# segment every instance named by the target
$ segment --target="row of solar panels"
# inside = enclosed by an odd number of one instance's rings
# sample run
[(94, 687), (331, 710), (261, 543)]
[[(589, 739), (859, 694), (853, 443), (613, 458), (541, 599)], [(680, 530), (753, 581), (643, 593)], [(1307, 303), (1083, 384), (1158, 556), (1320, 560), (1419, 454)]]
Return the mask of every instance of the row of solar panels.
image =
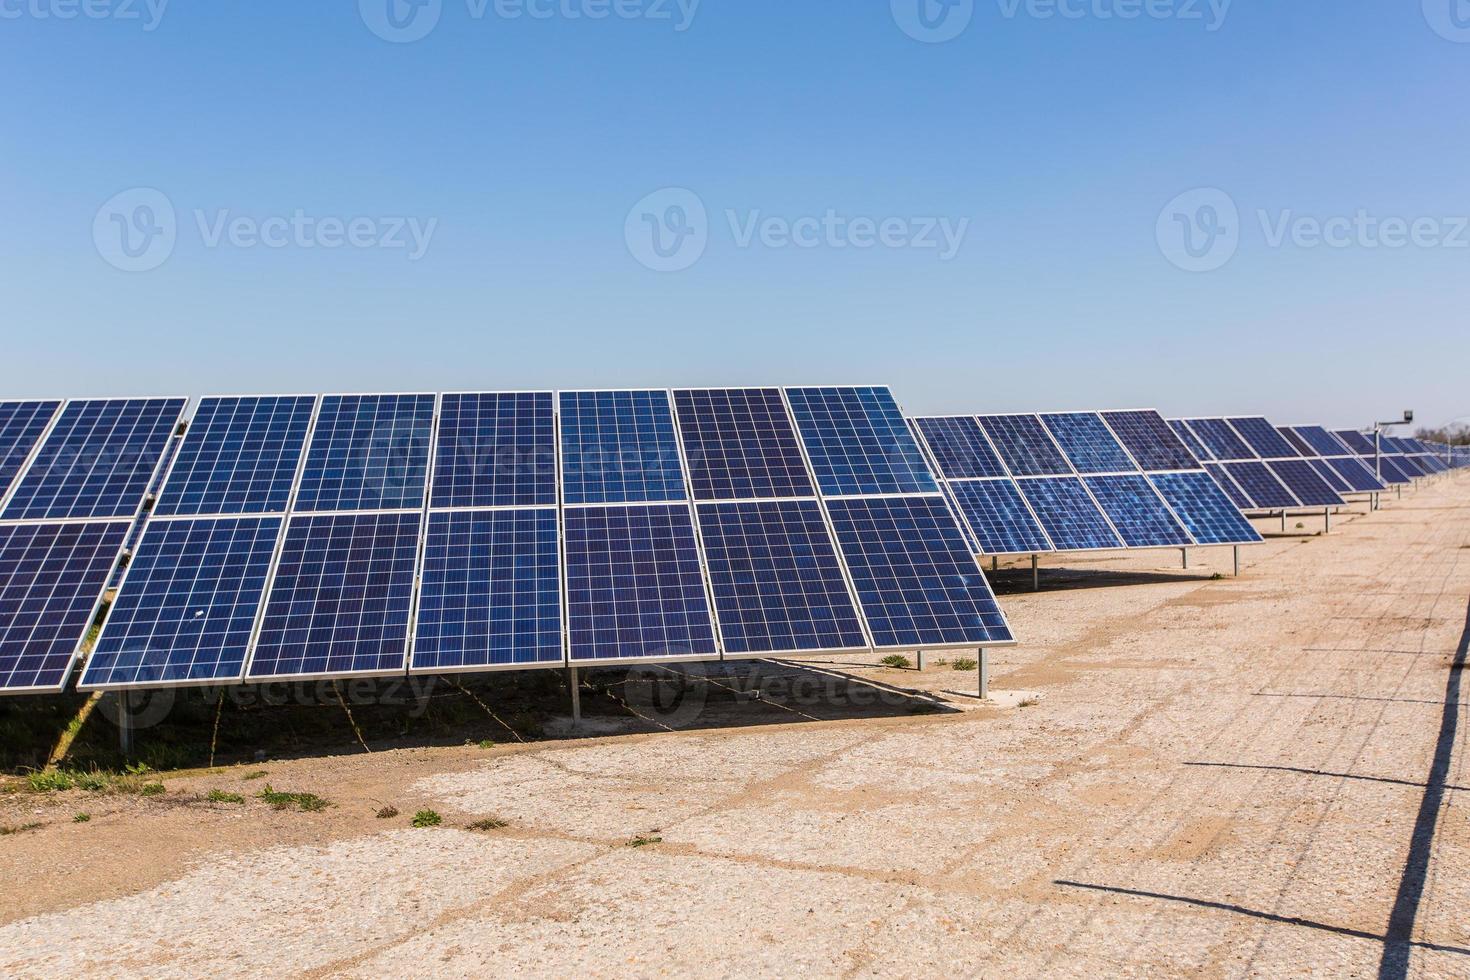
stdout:
[[(993, 595), (888, 389), (872, 387), (204, 398), (175, 452), (79, 686), (89, 689), (623, 662), (777, 655), (821, 651), (969, 648), (1014, 642)], [(0, 512), (0, 684), (9, 693), (61, 689), (183, 414), (184, 399), (140, 399), (0, 405), (4, 490)]]

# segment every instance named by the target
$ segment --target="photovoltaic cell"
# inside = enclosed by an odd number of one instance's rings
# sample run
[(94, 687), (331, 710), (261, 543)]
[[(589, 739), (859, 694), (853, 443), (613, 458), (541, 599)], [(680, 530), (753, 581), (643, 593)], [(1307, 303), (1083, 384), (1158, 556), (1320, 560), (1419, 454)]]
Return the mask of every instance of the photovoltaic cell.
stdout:
[(787, 388), (792, 411), (823, 495), (833, 496), (886, 493), (931, 492), (938, 490), (920, 450), (888, 388), (875, 387)]
[(285, 513), (315, 405), (315, 397), (203, 398), (190, 424), (153, 513), (160, 515), (176, 515)]
[[(1398, 461), (1392, 457), (1384, 456), (1379, 458), (1376, 464), (1377, 471), (1389, 484), (1408, 484), (1413, 482), (1414, 477), (1406, 470), (1400, 466)], [(1375, 467), (1375, 462), (1371, 456), (1364, 459), (1371, 472)]]
[(1146, 472), (1199, 469), (1199, 463), (1158, 413), (1153, 411), (1103, 412), (1103, 417), (1138, 463)]
[(13, 402), (0, 402), (0, 499), (6, 493), (62, 403), (55, 401), (17, 401)]
[(1354, 492), (1376, 492), (1386, 489), (1386, 485), (1374, 475), (1371, 470), (1355, 457), (1345, 457), (1326, 461), (1351, 487)]
[(1138, 468), (1111, 433), (1098, 414), (1092, 413), (1060, 413), (1043, 415), (1043, 421), (1079, 473), (1089, 474), (1137, 472)]
[(1304, 439), (1290, 428), (1277, 426), (1277, 431), (1292, 447), (1297, 454), (1305, 458), (1317, 457), (1319, 453)]
[(668, 392), (658, 390), (561, 392), (560, 415), (564, 500), (568, 504), (671, 501), (687, 499)]
[(1225, 463), (1225, 469), (1251, 499), (1253, 508), (1261, 509), (1299, 506), (1297, 499), (1262, 462)]
[(1318, 454), (1327, 457), (1340, 457), (1349, 455), (1352, 451), (1323, 427), (1319, 426), (1300, 426), (1295, 429), (1296, 433), (1316, 450)]
[(557, 664), (563, 660), (558, 528), (558, 514), (554, 508), (509, 511), (434, 513), (429, 516), (412, 666), (415, 671), (433, 672), (493, 666)]
[(551, 392), (445, 394), (442, 398), (436, 442), (431, 506), (437, 508), (551, 505), (557, 502), (555, 412)]
[(1375, 451), (1374, 442), (1362, 433), (1355, 430), (1339, 430), (1335, 434), (1342, 440), (1355, 452), (1361, 456), (1372, 457)]
[(1072, 469), (1066, 458), (1051, 439), (1047, 430), (1034, 415), (992, 415), (979, 417), (980, 423), (1014, 476), (1072, 474)]
[(897, 497), (877, 499), (841, 499), (829, 501), (828, 506), (840, 547), (850, 570), (876, 647), (911, 649), (928, 645), (1010, 642), (1012, 638), (989, 587), (941, 497)]
[(564, 511), (566, 579), (571, 661), (586, 661), (714, 655), (717, 649), (691, 517), (687, 506), (576, 507)]
[(1206, 473), (1166, 473), (1149, 476), (1150, 480), (1165, 498), (1196, 541), (1201, 545), (1257, 543), (1263, 539)]
[(27, 525), (0, 527), (0, 688), (10, 693), (31, 690), (59, 690), (67, 680), (74, 659), (118, 559), (130, 525), (128, 520), (108, 523)]
[(698, 510), (720, 629), (728, 654), (854, 649), (868, 646), (820, 509), (815, 500), (700, 504)]
[(1184, 420), (1169, 420), (1169, 426), (1200, 462), (1205, 463), (1215, 458), (1213, 454), (1193, 432)]
[(1040, 520), (1048, 536), (1059, 551), (1067, 551), (1121, 548), (1123, 544), (1078, 478), (1071, 477), (1019, 480), (1021, 490)]
[(1342, 494), (1353, 492), (1353, 487), (1335, 470), (1329, 465), (1327, 459), (1313, 458), (1307, 461), (1316, 473), (1337, 493)]
[(186, 403), (186, 399), (122, 399), (69, 401), (20, 482), (2, 516), (6, 519), (58, 519), (132, 517), (138, 512)]
[(1243, 510), (1254, 508), (1253, 502), (1238, 486), (1225, 469), (1223, 464), (1215, 463), (1204, 463), (1207, 472), (1212, 476), (1219, 487), (1235, 505)]
[(1186, 421), (1190, 428), (1207, 447), (1215, 459), (1222, 461), (1241, 461), (1258, 459), (1257, 455), (1224, 419), (1194, 419)]
[(719, 500), (811, 496), (815, 493), (779, 389), (723, 389), (719, 390), (678, 390), (673, 395), (696, 500)]
[(303, 470), (295, 511), (337, 511), (420, 508), (423, 504), (435, 402), (433, 395), (330, 395), (323, 399)]
[(1085, 482), (1127, 545), (1137, 547), (1187, 546), (1194, 542), (1142, 475), (1087, 477)]
[(418, 513), (298, 515), (290, 519), (277, 572), (270, 589), (258, 642), (248, 672), (250, 678), (287, 677), (401, 672), (405, 665), (420, 520)]
[(1278, 478), (1286, 485), (1304, 506), (1317, 506), (1340, 505), (1344, 503), (1340, 495), (1331, 488), (1312, 468), (1306, 460), (1285, 460), (1271, 462), (1266, 464)]
[(158, 682), (177, 683), (238, 680), (242, 676), (250, 642), (282, 523), (280, 516), (259, 518), (197, 519), (149, 522), (81, 680), (82, 688), (102, 688)]
[(1262, 459), (1292, 458), (1299, 455), (1267, 419), (1258, 417), (1230, 418), (1229, 423)]
[(1034, 554), (1050, 552), (1053, 548), (1040, 525), (1030, 511), (1013, 482), (1006, 480), (953, 481), (948, 487), (967, 523), (977, 537), (980, 551), (988, 555)]
[(916, 422), (938, 465), (942, 476), (949, 479), (1004, 477), (1006, 472), (999, 458), (989, 444), (976, 419), (972, 416), (954, 417), (920, 418)]

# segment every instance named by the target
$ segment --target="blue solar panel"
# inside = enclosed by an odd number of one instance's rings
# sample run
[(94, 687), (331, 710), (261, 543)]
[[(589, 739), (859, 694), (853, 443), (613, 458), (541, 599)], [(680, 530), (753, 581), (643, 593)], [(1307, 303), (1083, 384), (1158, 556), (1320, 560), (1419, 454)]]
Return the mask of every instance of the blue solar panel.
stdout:
[(203, 398), (190, 425), (153, 513), (163, 515), (283, 513), (287, 507), (315, 404), (315, 397)]
[(1277, 431), (1292, 447), (1297, 454), (1305, 458), (1315, 457), (1320, 455), (1307, 441), (1290, 428), (1277, 426)]
[(1058, 551), (1068, 551), (1119, 548), (1124, 545), (1087, 492), (1080, 480), (1074, 477), (1022, 480), (1019, 486)]
[(28, 525), (0, 527), (0, 688), (10, 693), (32, 690), (60, 690), (67, 680), (74, 658), (119, 558), (130, 524), (126, 521), (108, 523)]
[(1375, 469), (1388, 484), (1408, 484), (1413, 482), (1414, 477), (1407, 471), (1399, 465), (1398, 461), (1391, 457), (1383, 456), (1376, 461), (1370, 456), (1365, 459), (1365, 463), (1371, 471)]
[(1203, 463), (1214, 459), (1213, 454), (1193, 432), (1184, 420), (1169, 420), (1170, 427), (1196, 458)]
[(458, 670), (477, 667), (558, 663), (563, 659), (557, 510), (550, 508), (512, 511), (436, 513), (429, 516), (412, 665), (415, 671)]
[(861, 388), (788, 388), (787, 394), (822, 493), (831, 496), (884, 493), (935, 492), (937, 487), (920, 450), (888, 388), (875, 387)]
[(699, 504), (698, 513), (720, 629), (726, 652), (733, 655), (864, 648), (868, 646), (819, 506), (815, 500)]
[(724, 389), (720, 390), (681, 390), (674, 393), (680, 429), (696, 500), (719, 500), (811, 496), (815, 493), (794, 431), (779, 389)]
[(30, 401), (26, 402), (0, 402), (0, 500), (4, 496), (60, 406), (58, 401)]
[(1298, 426), (1295, 430), (1299, 436), (1314, 448), (1321, 455), (1327, 457), (1342, 457), (1350, 454), (1350, 450), (1322, 426)]
[(1237, 507), (1243, 509), (1252, 509), (1254, 505), (1250, 498), (1244, 493), (1225, 469), (1223, 464), (1213, 463), (1205, 463), (1205, 468), (1214, 479), (1217, 484)]
[(1012, 474), (1019, 476), (1072, 474), (1072, 468), (1039, 419), (1031, 415), (979, 416), (980, 423), (1003, 458)]
[(1251, 500), (1251, 508), (1264, 509), (1298, 506), (1298, 502), (1295, 498), (1264, 463), (1256, 462), (1225, 463), (1225, 469)]
[(967, 523), (977, 537), (980, 552), (990, 555), (1032, 554), (1049, 552), (1053, 549), (1040, 525), (1031, 513), (1014, 484), (1008, 480), (954, 481), (948, 487)]
[(149, 522), (81, 680), (84, 688), (136, 685), (152, 682), (181, 683), (237, 680), (241, 677), (282, 522), (280, 517), (259, 518), (193, 519)]
[(1190, 428), (1207, 447), (1215, 459), (1222, 461), (1253, 460), (1259, 458), (1224, 419), (1194, 419), (1187, 422)]
[(1042, 419), (1078, 472), (1086, 474), (1136, 472), (1138, 468), (1111, 433), (1098, 414), (1091, 413), (1043, 414)]
[(1354, 492), (1376, 492), (1386, 489), (1386, 485), (1374, 475), (1372, 471), (1355, 457), (1351, 458), (1344, 457), (1339, 459), (1331, 459), (1326, 461), (1350, 486)]
[(404, 668), (418, 543), (420, 514), (352, 514), (292, 516), (277, 571), (269, 593), (259, 638), (248, 672), (249, 678), (287, 677), (401, 672)]
[(1398, 466), (1413, 477), (1418, 477), (1426, 475), (1428, 471), (1413, 457), (1399, 455), (1394, 458)]
[(1168, 502), (1198, 544), (1202, 545), (1259, 543), (1262, 538), (1225, 495), (1209, 475), (1204, 473), (1170, 473), (1150, 476), (1150, 480)]
[(4, 519), (47, 519), (133, 517), (139, 510), (185, 406), (186, 399), (121, 399), (70, 401), (21, 480), (3, 515)]
[(1085, 482), (1127, 545), (1134, 547), (1186, 546), (1194, 542), (1142, 475), (1088, 477)]
[(1286, 460), (1273, 462), (1267, 464), (1274, 474), (1290, 489), (1302, 505), (1310, 506), (1340, 505), (1344, 503), (1340, 495), (1317, 474), (1306, 460)]
[(670, 501), (687, 499), (669, 398), (666, 391), (589, 391), (560, 393), (560, 418), (564, 500), (568, 504)]
[(1261, 458), (1268, 459), (1293, 458), (1299, 455), (1267, 419), (1259, 417), (1230, 418), (1230, 424)]
[(1374, 441), (1356, 430), (1337, 430), (1336, 435), (1340, 438), (1355, 452), (1360, 455), (1371, 457), (1375, 450)]
[(446, 394), (442, 399), (437, 436), (431, 506), (439, 508), (548, 505), (557, 502), (554, 398), (550, 392), (508, 393)]
[(976, 419), (970, 416), (959, 417), (923, 418), (916, 422), (938, 465), (942, 476), (949, 479), (1000, 477), (1006, 476), (1005, 468), (987, 440)]
[(564, 511), (566, 580), (571, 660), (575, 661), (712, 656), (717, 650), (691, 516), (687, 506), (569, 508)]
[(1194, 470), (1199, 468), (1199, 463), (1170, 427), (1156, 411), (1103, 412), (1103, 417), (1143, 470), (1150, 472), (1177, 470)]
[(1328, 461), (1318, 458), (1307, 460), (1312, 468), (1332, 489), (1340, 494), (1350, 493), (1354, 490), (1350, 483), (1341, 476), (1338, 472), (1328, 465)]
[(993, 595), (942, 498), (936, 496), (871, 499), (842, 499), (829, 501), (828, 506), (840, 546), (854, 581), (876, 647), (910, 649), (926, 646), (1010, 642), (1012, 638)]
[(422, 507), (432, 431), (435, 399), (432, 395), (382, 395), (327, 396), (323, 400), (310, 444), (295, 507), (296, 511), (338, 511), (416, 508)]

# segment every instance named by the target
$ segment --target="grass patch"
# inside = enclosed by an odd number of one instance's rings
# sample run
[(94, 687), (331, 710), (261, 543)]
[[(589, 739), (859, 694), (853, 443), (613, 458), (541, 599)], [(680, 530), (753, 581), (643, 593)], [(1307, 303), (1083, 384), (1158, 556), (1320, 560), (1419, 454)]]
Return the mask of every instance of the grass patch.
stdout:
[(375, 815), (377, 819), (390, 819), (398, 816), (400, 812), (397, 808), (391, 805), (387, 805), (376, 811)]
[(497, 818), (492, 817), (479, 820), (467, 825), (467, 829), (482, 832), (503, 829), (509, 826), (507, 821)]
[(961, 658), (953, 662), (952, 670), (966, 672), (978, 669), (978, 661), (971, 658)]
[(483, 739), (478, 743), (478, 747), (483, 750), (493, 749), (497, 743), (490, 739)]
[(443, 819), (441, 815), (432, 809), (423, 809), (416, 813), (411, 822), (413, 827), (418, 828), (426, 828), (439, 826), (443, 824)]
[(244, 796), (236, 793), (232, 793), (217, 789), (213, 789), (207, 794), (206, 799), (210, 802), (232, 804), (243, 804), (245, 800)]
[(88, 823), (91, 819), (91, 814), (84, 812), (75, 815), (73, 818), (73, 823)]
[(165, 786), (160, 783), (147, 783), (138, 788), (138, 793), (143, 796), (154, 796), (163, 795), (166, 791)]
[(659, 836), (645, 836), (641, 835), (634, 838), (628, 842), (627, 846), (634, 848), (639, 848), (656, 844), (662, 843), (662, 838)]
[(1210, 578), (1211, 581), (1218, 581), (1223, 580), (1225, 576), (1221, 573), (1217, 572), (1211, 575)]
[(9, 836), (18, 834), (37, 829), (44, 825), (39, 822), (33, 822), (20, 825), (0, 825), (0, 836)]
[(72, 774), (64, 770), (57, 769), (32, 772), (27, 774), (26, 779), (27, 786), (32, 792), (43, 793), (63, 791), (76, 787), (76, 780)]
[(264, 770), (257, 770), (240, 777), (244, 780), (254, 780), (262, 778), (269, 774)]
[(61, 792), (75, 789), (91, 793), (106, 794), (133, 794), (145, 796), (161, 795), (165, 792), (164, 784), (145, 780), (143, 773), (151, 771), (144, 767), (130, 767), (128, 771), (120, 773), (97, 769), (84, 771), (60, 769), (49, 769), (31, 772), (26, 775), (26, 786), (34, 793), (45, 793)]
[(294, 806), (304, 812), (319, 812), (326, 809), (330, 803), (314, 793), (290, 792), (275, 792), (269, 783), (257, 796), (276, 810), (285, 810)]
[(901, 655), (895, 654), (884, 657), (879, 663), (885, 666), (897, 669), (906, 669), (912, 666), (910, 659)]

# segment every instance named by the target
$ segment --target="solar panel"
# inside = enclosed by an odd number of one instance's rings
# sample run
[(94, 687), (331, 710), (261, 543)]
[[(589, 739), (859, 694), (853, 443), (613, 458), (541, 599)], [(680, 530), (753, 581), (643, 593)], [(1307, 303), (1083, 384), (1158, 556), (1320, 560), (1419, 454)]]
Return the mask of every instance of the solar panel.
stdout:
[(1356, 457), (1345, 457), (1326, 461), (1352, 488), (1356, 492), (1376, 492), (1386, 489), (1386, 484), (1375, 476), (1372, 470)]
[(939, 645), (977, 645), (1012, 641), (1011, 633), (978, 566), (941, 496), (832, 499), (827, 503), (839, 545), (852, 576), (876, 648), (903, 649)]
[(159, 516), (176, 515), (285, 513), (316, 403), (314, 396), (295, 397), (210, 397), (202, 400), (192, 420), (153, 512)]
[(62, 404), (57, 401), (15, 401), (0, 403), (0, 500), (2, 500)]
[(430, 514), (427, 532), (412, 665), (414, 672), (443, 672), (494, 667), (557, 664), (563, 660), (558, 515), (554, 508)]
[(668, 392), (659, 390), (641, 391), (601, 391), (561, 392), (560, 397), (560, 419), (564, 501), (568, 504), (673, 501), (687, 499)]
[(1297, 435), (1314, 448), (1319, 455), (1326, 457), (1342, 457), (1350, 455), (1351, 450), (1343, 443), (1321, 426), (1298, 426), (1293, 428)]
[(0, 526), (0, 686), (7, 694), (59, 690), (65, 686), (78, 650), (94, 618), (126, 538), (130, 521), (102, 523), (41, 524)]
[(1257, 543), (1263, 539), (1207, 473), (1164, 473), (1149, 476), (1150, 480), (1168, 502), (1194, 539), (1201, 545), (1222, 544)]
[(1226, 461), (1256, 460), (1258, 456), (1225, 419), (1188, 419), (1187, 423), (1190, 428), (1206, 446), (1215, 460)]
[(1335, 433), (1357, 454), (1371, 457), (1375, 451), (1374, 442), (1356, 430), (1339, 430)]
[(433, 395), (331, 395), (323, 398), (302, 473), (295, 510), (314, 512), (422, 508), (433, 424), (435, 399)]
[(1244, 493), (1225, 469), (1223, 464), (1215, 463), (1205, 463), (1204, 467), (1221, 489), (1235, 505), (1243, 510), (1252, 508), (1253, 504), (1249, 497)]
[(808, 497), (815, 493), (779, 388), (751, 389), (679, 390), (674, 393), (679, 425), (696, 500), (728, 500), (779, 497)]
[(967, 480), (950, 482), (948, 487), (969, 528), (976, 537), (981, 552), (988, 555), (1036, 554), (1054, 551), (1053, 546), (1013, 482), (1009, 480)]
[(1330, 466), (1327, 460), (1319, 458), (1312, 458), (1307, 461), (1315, 472), (1335, 491), (1340, 494), (1351, 493), (1355, 489), (1339, 473)]
[(551, 392), (445, 394), (442, 399), (436, 440), (431, 506), (438, 508), (553, 505), (557, 502), (555, 411)]
[(235, 681), (241, 678), (282, 522), (280, 517), (253, 518), (150, 520), (80, 682), (84, 690), (154, 683), (176, 684)]
[[(1376, 461), (1377, 470), (1385, 480), (1392, 484), (1408, 484), (1413, 482), (1414, 477), (1393, 457), (1383, 456)], [(1371, 469), (1375, 467), (1375, 462), (1371, 457), (1364, 461)]]
[(1169, 420), (1170, 427), (1196, 458), (1203, 463), (1213, 460), (1215, 456), (1193, 432), (1184, 420), (1180, 419)]
[(1241, 417), (1228, 419), (1230, 424), (1261, 459), (1278, 459), (1295, 457), (1299, 455), (1268, 420), (1258, 417)]
[(1253, 507), (1261, 509), (1299, 506), (1297, 499), (1263, 462), (1240, 462), (1224, 464), (1228, 473), (1251, 499)]
[(138, 513), (185, 406), (186, 399), (148, 399), (86, 400), (68, 402), (23, 475), (2, 515), (7, 520), (35, 519), (50, 520), (89, 518), (134, 517)]
[(1032, 415), (992, 415), (979, 417), (979, 422), (1004, 460), (1012, 476), (1024, 476), (1072, 474), (1072, 468), (1039, 419)]
[(1020, 480), (1017, 484), (1058, 551), (1066, 551), (1120, 548), (1124, 545), (1078, 477)]
[(296, 515), (290, 519), (276, 573), (270, 587), (260, 633), (247, 673), (250, 679), (319, 677), (329, 675), (402, 673), (404, 669), (420, 526), (420, 513), (350, 514)]
[(949, 479), (1003, 477), (1007, 475), (1004, 467), (973, 416), (922, 418), (915, 422), (934, 457), (942, 476)]
[(571, 662), (714, 656), (717, 649), (694, 530), (688, 506), (577, 507), (565, 509), (565, 568)]
[(1160, 415), (1152, 410), (1102, 413), (1104, 419), (1145, 472), (1199, 469), (1199, 463)]
[(829, 496), (889, 493), (937, 492), (937, 487), (889, 389), (879, 387), (787, 388), (786, 393), (821, 492)]
[(868, 644), (818, 503), (814, 500), (736, 502), (698, 505), (698, 512), (720, 630), (726, 652), (732, 655), (867, 648)]
[(1041, 418), (1077, 471), (1084, 474), (1125, 473), (1136, 472), (1138, 468), (1110, 431), (1100, 416), (1094, 413), (1044, 414)]
[(1085, 482), (1124, 542), (1130, 547), (1190, 546), (1194, 542), (1179, 522), (1159, 498), (1143, 475), (1089, 476)]
[(1319, 506), (1340, 505), (1344, 503), (1340, 495), (1319, 475), (1312, 468), (1307, 460), (1277, 460), (1266, 464), (1282, 483), (1286, 485), (1303, 506)]

